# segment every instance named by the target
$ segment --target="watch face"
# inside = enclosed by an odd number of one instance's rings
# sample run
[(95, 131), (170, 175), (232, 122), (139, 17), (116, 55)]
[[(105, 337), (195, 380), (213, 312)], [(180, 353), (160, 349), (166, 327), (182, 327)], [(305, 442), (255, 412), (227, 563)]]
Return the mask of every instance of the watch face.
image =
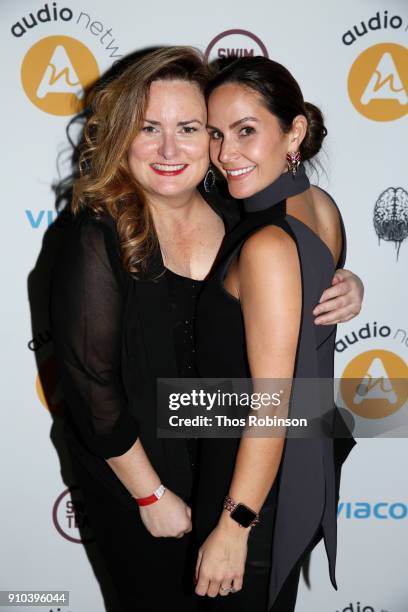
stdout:
[(241, 525), (244, 527), (249, 527), (252, 522), (256, 517), (256, 513), (248, 508), (243, 504), (238, 504), (236, 508), (230, 513), (231, 517)]

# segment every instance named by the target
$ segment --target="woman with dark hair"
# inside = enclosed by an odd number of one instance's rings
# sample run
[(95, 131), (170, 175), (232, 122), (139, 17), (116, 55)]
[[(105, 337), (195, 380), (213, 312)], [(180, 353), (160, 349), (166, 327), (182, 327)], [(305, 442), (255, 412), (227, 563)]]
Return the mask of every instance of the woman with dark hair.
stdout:
[[(188, 47), (173, 47), (156, 50), (128, 66), (122, 74), (95, 91), (80, 162), (81, 176), (75, 186), (72, 208), (74, 218), (65, 238), (53, 280), (51, 312), (54, 342), (66, 404), (66, 435), (76, 478), (82, 490), (95, 539), (106, 562), (124, 611), (160, 611), (164, 608), (193, 611), (198, 601), (193, 592), (194, 560), (191, 548), (191, 503), (196, 455), (195, 440), (159, 439), (156, 433), (156, 379), (195, 376), (193, 324), (196, 298), (213, 263), (227, 228), (231, 229), (237, 214), (222, 212), (222, 200), (215, 193), (208, 195), (197, 187), (205, 178), (209, 163), (207, 119), (204, 91), (209, 78), (202, 54)], [(342, 271), (337, 285), (326, 291), (327, 311), (322, 318), (347, 318), (357, 313), (361, 303), (361, 287), (350, 272)]]
[[(264, 57), (238, 59), (214, 77), (208, 88), (208, 122), (211, 161), (226, 180), (231, 196), (244, 202), (245, 217), (224, 242), (211, 275), (198, 300), (196, 329), (198, 373), (204, 378), (252, 379), (254, 391), (278, 392), (283, 399), (278, 414), (283, 417), (315, 417), (314, 424), (325, 415), (325, 437), (319, 428), (299, 439), (293, 428), (264, 428), (259, 436), (248, 426), (241, 438), (202, 439), (196, 518), (201, 545), (196, 566), (198, 595), (210, 595), (206, 609), (260, 612), (289, 612), (294, 610), (301, 564), (310, 550), (324, 536), (332, 582), (335, 586), (336, 516), (341, 465), (354, 443), (353, 439), (333, 440), (334, 425), (345, 437), (348, 433), (334, 404), (332, 386), (334, 359), (335, 325), (316, 328), (311, 311), (336, 268), (343, 265), (345, 256), (345, 235), (340, 213), (329, 195), (310, 184), (301, 161), (310, 161), (319, 151), (327, 132), (319, 108), (304, 101), (300, 87), (286, 68)], [(269, 405), (267, 415), (275, 414)]]

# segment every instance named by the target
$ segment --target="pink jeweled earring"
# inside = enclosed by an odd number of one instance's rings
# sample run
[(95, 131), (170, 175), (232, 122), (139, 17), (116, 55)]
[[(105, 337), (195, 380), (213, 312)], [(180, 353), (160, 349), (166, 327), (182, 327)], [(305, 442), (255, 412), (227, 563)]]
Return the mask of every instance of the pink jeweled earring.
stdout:
[(299, 151), (295, 151), (297, 152), (291, 152), (287, 153), (286, 158), (287, 159), (288, 171), (292, 173), (293, 177), (296, 175), (301, 159), (301, 155)]

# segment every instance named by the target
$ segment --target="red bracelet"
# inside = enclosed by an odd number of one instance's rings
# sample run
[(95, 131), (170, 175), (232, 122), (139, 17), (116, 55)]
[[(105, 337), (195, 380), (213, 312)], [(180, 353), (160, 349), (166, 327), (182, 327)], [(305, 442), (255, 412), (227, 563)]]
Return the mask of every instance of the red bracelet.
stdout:
[(145, 506), (150, 505), (158, 501), (163, 495), (166, 489), (162, 483), (153, 493), (152, 495), (146, 497), (140, 498), (134, 498), (138, 505), (141, 506)]

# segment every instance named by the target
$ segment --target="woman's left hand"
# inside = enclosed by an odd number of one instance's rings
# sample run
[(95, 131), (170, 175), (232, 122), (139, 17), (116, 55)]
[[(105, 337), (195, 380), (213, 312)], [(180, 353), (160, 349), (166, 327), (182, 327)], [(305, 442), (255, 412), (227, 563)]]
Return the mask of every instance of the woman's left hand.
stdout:
[(227, 595), (231, 592), (237, 592), (242, 588), (247, 550), (247, 542), (250, 528), (242, 528), (228, 516), (225, 521), (221, 521), (209, 535), (199, 550), (195, 574), (197, 582), (195, 591), (197, 595), (213, 597)]
[(315, 324), (327, 325), (346, 322), (350, 320), (360, 313), (364, 294), (364, 286), (360, 278), (347, 269), (341, 269), (336, 271), (332, 281), (332, 286), (324, 291), (318, 304), (313, 311), (315, 318)]

